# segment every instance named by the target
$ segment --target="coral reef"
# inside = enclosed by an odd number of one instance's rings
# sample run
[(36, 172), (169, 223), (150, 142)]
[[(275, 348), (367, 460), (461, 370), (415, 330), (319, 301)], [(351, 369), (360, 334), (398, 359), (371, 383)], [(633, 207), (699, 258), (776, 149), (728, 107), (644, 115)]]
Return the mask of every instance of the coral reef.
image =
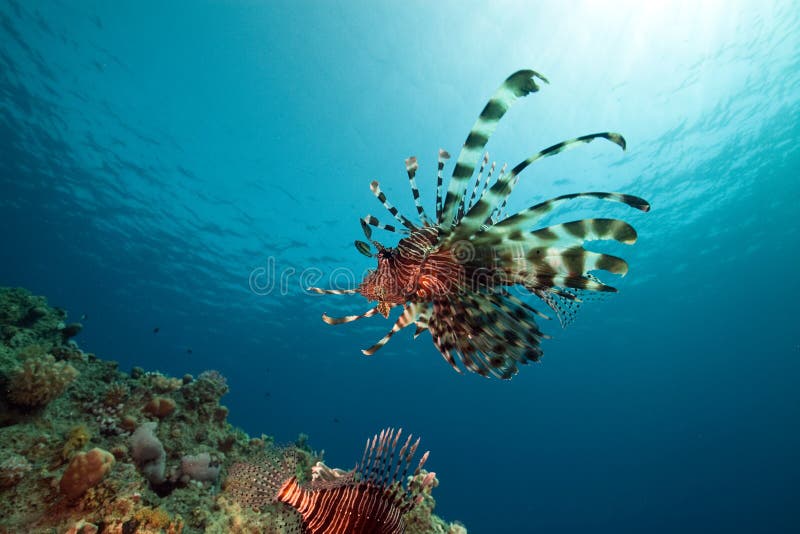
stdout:
[[(325, 468), (304, 434), (290, 447), (276, 447), (268, 436), (252, 438), (227, 422), (228, 409), (219, 403), (229, 386), (222, 375), (214, 370), (176, 378), (134, 367), (129, 374), (119, 370), (116, 362), (106, 361), (84, 351), (72, 339), (83, 327), (67, 320), (66, 311), (49, 307), (45, 299), (21, 289), (0, 288), (0, 534), (14, 533), (127, 534), (174, 533), (258, 533), (279, 534), (300, 531), (296, 512), (273, 500), (272, 487), (283, 482), (275, 477), (289, 461), (299, 481), (311, 481), (313, 465), (316, 476), (333, 477), (346, 471)], [(463, 534), (467, 531), (457, 523), (446, 523), (432, 513), (435, 504), (428, 488), (420, 504), (406, 516), (407, 533)], [(247, 477), (255, 474), (272, 485), (269, 489), (250, 486)]]
[(43, 406), (62, 394), (65, 389), (78, 376), (78, 372), (71, 364), (64, 362), (57, 362), (51, 354), (41, 354), (24, 359), (19, 366), (10, 371), (6, 388), (7, 392), (7, 397), (13, 404), (26, 407), (36, 407)]
[(60, 492), (71, 500), (81, 496), (89, 489), (95, 486), (104, 478), (115, 462), (113, 454), (99, 448), (94, 448), (87, 452), (77, 453), (72, 459), (63, 474), (59, 483)]

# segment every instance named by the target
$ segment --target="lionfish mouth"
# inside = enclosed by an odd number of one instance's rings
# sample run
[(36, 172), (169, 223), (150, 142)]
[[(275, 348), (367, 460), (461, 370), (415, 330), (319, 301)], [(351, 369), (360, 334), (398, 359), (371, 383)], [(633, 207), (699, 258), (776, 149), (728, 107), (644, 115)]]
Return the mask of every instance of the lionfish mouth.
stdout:
[[(549, 337), (539, 330), (535, 317), (546, 320), (551, 318), (511, 291), (517, 288), (546, 304), (564, 327), (571, 323), (582, 302), (589, 296), (617, 292), (594, 275), (598, 270), (624, 277), (629, 267), (622, 258), (585, 249), (583, 245), (592, 240), (612, 240), (628, 246), (638, 240), (635, 229), (620, 219), (591, 218), (538, 227), (538, 223), (555, 208), (578, 199), (610, 201), (648, 212), (651, 205), (640, 197), (614, 192), (583, 192), (561, 195), (508, 215), (505, 206), (522, 173), (532, 162), (602, 138), (626, 149), (624, 136), (611, 132), (594, 133), (559, 142), (534, 154), (509, 170), (504, 164), (499, 170), (484, 149), (501, 118), (518, 98), (539, 91), (538, 81), (549, 83), (545, 77), (532, 70), (521, 70), (508, 77), (487, 102), (464, 143), (443, 197), (443, 169), (450, 155), (440, 148), (438, 161), (435, 218), (425, 213), (415, 179), (418, 166), (416, 157), (406, 159), (406, 169), (419, 221), (415, 224), (391, 205), (375, 180), (370, 185), (371, 190), (400, 226), (384, 224), (370, 214), (360, 220), (365, 237), (378, 252), (373, 253), (369, 242), (356, 240), (355, 245), (360, 253), (378, 259), (378, 265), (356, 289), (344, 290), (309, 288), (323, 294), (360, 294), (378, 304), (361, 314), (335, 318), (322, 315), (327, 324), (341, 324), (380, 314), (387, 318), (392, 307), (400, 306), (404, 309), (390, 331), (373, 346), (361, 352), (374, 355), (397, 332), (413, 323), (416, 327), (415, 337), (428, 330), (437, 349), (456, 371), (461, 372), (457, 360), (467, 369), (481, 375), (508, 379), (517, 373), (519, 365), (538, 361), (542, 355), (541, 340)], [(387, 248), (372, 240), (372, 228), (405, 235), (394, 248)]]

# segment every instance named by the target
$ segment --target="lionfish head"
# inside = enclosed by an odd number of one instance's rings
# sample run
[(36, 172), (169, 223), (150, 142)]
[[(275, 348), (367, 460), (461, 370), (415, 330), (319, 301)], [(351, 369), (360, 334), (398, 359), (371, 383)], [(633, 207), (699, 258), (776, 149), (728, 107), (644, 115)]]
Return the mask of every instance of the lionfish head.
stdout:
[(408, 287), (402, 283), (402, 277), (395, 260), (397, 249), (382, 246), (376, 243), (378, 251), (375, 255), (378, 261), (377, 268), (368, 272), (358, 287), (358, 292), (368, 300), (377, 302), (377, 311), (386, 318), (392, 307), (404, 304), (408, 299)]

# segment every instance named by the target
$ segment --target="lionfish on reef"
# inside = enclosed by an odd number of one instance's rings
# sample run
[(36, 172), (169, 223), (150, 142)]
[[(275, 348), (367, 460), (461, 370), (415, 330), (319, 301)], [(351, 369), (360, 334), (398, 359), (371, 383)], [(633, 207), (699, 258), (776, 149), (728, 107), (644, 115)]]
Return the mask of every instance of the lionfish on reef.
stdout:
[(292, 532), (299, 531), (305, 534), (402, 534), (405, 530), (404, 515), (414, 509), (422, 500), (424, 495), (435, 483), (435, 473), (421, 470), (430, 453), (424, 453), (410, 477), (409, 470), (420, 442), (419, 438), (412, 443), (412, 436), (408, 435), (404, 442), (401, 438), (402, 430), (388, 428), (367, 441), (361, 462), (351, 471), (330, 468), (319, 461), (312, 469), (312, 482), (308, 485), (301, 484), (295, 473), (295, 464), (288, 458), (270, 465), (234, 464), (229, 472), (226, 489), (240, 504), (257, 508), (267, 502), (264, 497), (273, 502), (286, 504), (300, 520), (295, 530), (290, 521), (283, 521)]
[[(377, 304), (362, 314), (335, 318), (323, 315), (324, 322), (331, 324), (346, 323), (379, 314), (387, 318), (392, 307), (401, 306), (403, 311), (390, 331), (373, 346), (361, 352), (372, 356), (398, 331), (415, 323), (415, 336), (428, 329), (438, 351), (460, 373), (456, 358), (470, 371), (509, 380), (518, 370), (518, 365), (541, 359), (540, 341), (547, 337), (538, 327), (534, 317), (551, 318), (510, 292), (516, 285), (539, 298), (552, 309), (564, 327), (571, 322), (581, 302), (589, 295), (617, 291), (591, 273), (598, 270), (624, 276), (629, 266), (619, 257), (584, 249), (585, 241), (610, 240), (632, 245), (638, 237), (633, 227), (620, 219), (591, 218), (536, 228), (536, 224), (556, 207), (576, 199), (595, 199), (618, 202), (647, 213), (651, 205), (637, 196), (608, 192), (584, 192), (561, 195), (506, 216), (506, 203), (521, 174), (531, 163), (597, 139), (605, 139), (625, 149), (626, 143), (621, 134), (609, 132), (594, 133), (563, 141), (538, 152), (508, 170), (505, 165), (498, 171), (483, 150), (501, 118), (518, 98), (539, 90), (536, 80), (549, 83), (543, 75), (531, 70), (521, 70), (509, 76), (490, 98), (471, 130), (458, 157), (443, 200), (442, 172), (449, 153), (439, 150), (435, 218), (429, 217), (423, 208), (415, 179), (418, 166), (415, 156), (406, 159), (405, 164), (419, 220), (415, 223), (398, 212), (374, 180), (371, 184), (372, 192), (402, 227), (382, 223), (370, 214), (361, 220), (362, 230), (377, 252), (373, 252), (368, 242), (356, 241), (354, 246), (364, 255), (377, 258), (378, 264), (355, 289), (309, 289), (322, 294), (360, 294)], [(405, 235), (393, 249), (372, 240), (372, 227)], [(480, 162), (477, 176), (471, 179)]]

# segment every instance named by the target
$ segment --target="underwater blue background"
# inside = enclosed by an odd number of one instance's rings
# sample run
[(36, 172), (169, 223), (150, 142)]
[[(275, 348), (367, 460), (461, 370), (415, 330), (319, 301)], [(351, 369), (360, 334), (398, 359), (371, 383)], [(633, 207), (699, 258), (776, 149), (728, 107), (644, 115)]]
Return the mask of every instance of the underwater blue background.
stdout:
[[(800, 342), (797, 265), (800, 258), (800, 10), (796, 2), (380, 2), (57, 2), (0, 0), (0, 285), (26, 287), (85, 321), (80, 346), (129, 369), (136, 365), (178, 375), (214, 368), (228, 376), (230, 420), (253, 434), (267, 433), (286, 443), (305, 431), (330, 465), (349, 467), (359, 459), (365, 438), (389, 424), (420, 435), (442, 484), (434, 492), (440, 516), (463, 521), (471, 532), (796, 532), (800, 527)], [(414, 213), (402, 162), (410, 154), (420, 157), (419, 183), (429, 212), (433, 204), (437, 148), (457, 152), (485, 101), (506, 76), (521, 68), (535, 68), (552, 82), (514, 105), (487, 146), (494, 160), (514, 164), (543, 147), (576, 135), (612, 129), (627, 136), (627, 152), (601, 141), (537, 163), (525, 172), (509, 203), (512, 211), (556, 195), (587, 190), (619, 191), (644, 196), (654, 206), (650, 214), (592, 202), (564, 212), (562, 221), (592, 214), (624, 217), (640, 231), (637, 245), (611, 247), (631, 263), (618, 295), (586, 306), (568, 330), (548, 321), (544, 359), (507, 382), (453, 373), (424, 334), (414, 342), (405, 330), (372, 358), (360, 355), (392, 326), (381, 317), (332, 328), (319, 315), (363, 312), (368, 306), (363, 297), (309, 296), (302, 287), (348, 271), (357, 280), (374, 260), (359, 256), (351, 243), (362, 236), (357, 219), (369, 212), (387, 218), (367, 187), (375, 178), (402, 212)], [(264, 287), (273, 264), (275, 288)]]

